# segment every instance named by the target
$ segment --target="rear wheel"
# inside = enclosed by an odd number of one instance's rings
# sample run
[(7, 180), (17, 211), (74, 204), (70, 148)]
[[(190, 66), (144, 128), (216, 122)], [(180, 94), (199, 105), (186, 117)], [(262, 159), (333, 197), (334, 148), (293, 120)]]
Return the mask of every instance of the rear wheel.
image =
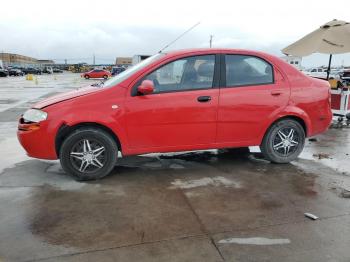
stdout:
[(93, 128), (83, 128), (75, 131), (66, 138), (63, 143), (60, 152), (60, 159), (63, 170), (74, 177), (78, 180), (94, 180), (99, 179), (109, 174), (114, 167), (118, 156), (118, 147), (114, 140), (109, 134), (102, 130)]
[(103, 78), (106, 79), (109, 77), (106, 75), (104, 75)]
[(272, 162), (277, 163), (288, 163), (296, 159), (299, 155), (303, 149), (305, 141), (305, 133), (303, 128), (297, 121), (290, 119), (284, 119), (273, 124), (269, 129), (266, 134), (260, 147), (263, 154), (266, 159)]

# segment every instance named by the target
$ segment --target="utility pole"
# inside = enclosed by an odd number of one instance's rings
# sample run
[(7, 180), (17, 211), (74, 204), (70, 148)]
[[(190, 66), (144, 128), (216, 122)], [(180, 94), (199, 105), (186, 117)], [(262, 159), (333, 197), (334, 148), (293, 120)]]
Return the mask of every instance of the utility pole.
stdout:
[(93, 65), (95, 65), (95, 54), (93, 54)]
[(210, 42), (210, 48), (212, 48), (212, 43), (213, 35), (210, 35), (210, 39), (209, 44)]

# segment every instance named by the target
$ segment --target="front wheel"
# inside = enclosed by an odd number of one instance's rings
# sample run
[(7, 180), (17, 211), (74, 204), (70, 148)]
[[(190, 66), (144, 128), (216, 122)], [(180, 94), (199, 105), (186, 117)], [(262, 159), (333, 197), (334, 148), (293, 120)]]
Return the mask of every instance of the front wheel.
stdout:
[(75, 131), (66, 138), (63, 143), (60, 152), (60, 160), (63, 170), (77, 179), (81, 181), (86, 180), (94, 180), (99, 179), (109, 174), (115, 166), (118, 155), (118, 148), (116, 143), (112, 137), (109, 134), (102, 130), (93, 128), (82, 128)]
[(346, 119), (349, 120), (350, 120), (350, 113), (347, 113), (346, 115)]
[(262, 153), (266, 159), (274, 163), (288, 163), (296, 159), (299, 155), (303, 149), (305, 141), (305, 132), (303, 128), (297, 121), (290, 119), (286, 119), (277, 122), (272, 125), (269, 129), (265, 135), (260, 147)]
[(103, 76), (104, 79), (108, 79), (108, 76), (106, 75)]

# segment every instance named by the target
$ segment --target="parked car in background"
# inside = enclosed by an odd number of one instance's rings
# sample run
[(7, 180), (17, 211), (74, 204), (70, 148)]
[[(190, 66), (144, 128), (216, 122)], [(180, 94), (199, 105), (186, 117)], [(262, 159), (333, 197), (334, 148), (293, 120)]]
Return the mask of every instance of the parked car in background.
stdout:
[(311, 68), (306, 70), (305, 69), (304, 73), (309, 76), (316, 77), (326, 77), (326, 73), (325, 69), (321, 68)]
[(102, 78), (107, 79), (107, 78), (112, 76), (110, 72), (106, 70), (100, 69), (94, 69), (90, 71), (82, 74), (81, 77), (84, 77), (85, 79), (94, 78)]
[(0, 77), (7, 77), (9, 73), (7, 72), (9, 71), (3, 68), (0, 68)]
[(126, 70), (124, 67), (113, 67), (111, 72), (112, 76), (113, 76), (117, 75)]
[(63, 73), (63, 70), (62, 70), (58, 68), (53, 68), (52, 71), (53, 69), (53, 73)]
[(174, 51), (167, 53), (159, 53), (141, 62), (98, 86), (92, 86), (54, 96), (36, 104), (19, 118), (18, 139), (30, 157), (48, 159), (60, 159), (63, 170), (81, 180), (99, 179), (107, 175), (115, 166), (119, 151), (124, 156), (148, 153), (259, 146), (264, 157), (273, 163), (287, 163), (296, 159), (303, 149), (306, 137), (317, 135), (328, 129), (332, 119), (330, 104), (330, 86), (328, 82), (306, 76), (293, 66), (274, 56), (265, 53), (245, 50), (223, 49), (210, 48)]
[(350, 79), (350, 70), (344, 70), (342, 74), (342, 78), (345, 79)]
[(47, 66), (43, 68), (42, 73), (52, 74), (53, 72), (53, 71), (52, 67), (48, 66)]
[(345, 70), (342, 74), (342, 79), (348, 86), (350, 83), (350, 70)]
[[(303, 71), (306, 75), (317, 78), (326, 79), (327, 77), (327, 69), (323, 68), (310, 68), (310, 69)], [(329, 78), (337, 79), (340, 78), (339, 71), (331, 70), (329, 76)]]
[(25, 74), (34, 74), (41, 75), (42, 73), (41, 69), (32, 67), (27, 67), (29, 68), (25, 68), (22, 70), (24, 73)]
[(9, 71), (9, 76), (23, 76), (24, 74), (25, 73), (21, 70), (16, 68), (11, 68)]

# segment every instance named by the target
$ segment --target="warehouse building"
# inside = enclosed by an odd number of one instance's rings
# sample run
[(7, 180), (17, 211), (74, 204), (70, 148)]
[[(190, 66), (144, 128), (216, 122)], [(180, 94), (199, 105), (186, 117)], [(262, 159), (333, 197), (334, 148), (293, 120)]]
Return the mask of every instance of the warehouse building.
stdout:
[(10, 66), (14, 66), (25, 67), (34, 66), (39, 67), (45, 65), (54, 64), (54, 60), (40, 60), (30, 57), (27, 56), (10, 53), (6, 53), (2, 52), (1, 54), (0, 52), (0, 60), (2, 60), (3, 66), (7, 67)]
[(130, 57), (117, 57), (116, 60), (115, 64), (118, 66), (122, 66), (127, 67), (131, 65), (132, 65), (132, 58)]
[(295, 66), (297, 69), (301, 69), (301, 66), (302, 58), (297, 56), (282, 56), (284, 57), (279, 57), (288, 63)]
[(39, 62), (37, 63), (43, 66), (49, 66), (55, 64), (53, 60), (50, 60), (46, 59), (42, 60), (38, 59), (37, 61)]

